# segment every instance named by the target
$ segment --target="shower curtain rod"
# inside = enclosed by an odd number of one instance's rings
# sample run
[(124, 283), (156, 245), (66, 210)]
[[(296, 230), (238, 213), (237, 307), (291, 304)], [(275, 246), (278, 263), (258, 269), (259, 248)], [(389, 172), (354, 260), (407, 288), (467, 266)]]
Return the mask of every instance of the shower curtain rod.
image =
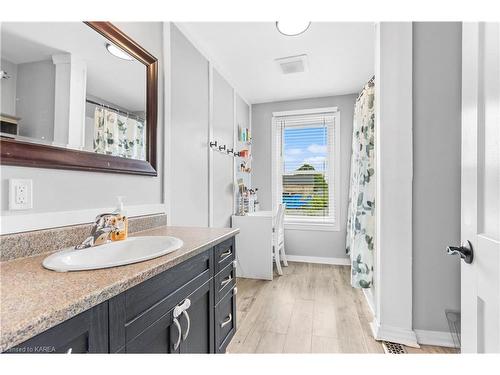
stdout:
[(128, 112), (112, 107), (106, 104), (101, 103), (94, 101), (90, 99), (86, 99), (86, 102), (92, 104), (105, 108), (107, 108), (111, 110), (122, 114), (127, 115), (127, 117), (134, 117), (135, 119), (144, 121), (145, 120), (141, 117), (137, 115), (133, 114), (131, 114)]
[[(373, 83), (375, 79), (375, 75), (373, 75), (367, 82), (365, 85), (368, 84), (373, 84)], [(356, 100), (357, 101), (362, 97), (364, 90), (364, 85), (363, 88), (359, 94)]]

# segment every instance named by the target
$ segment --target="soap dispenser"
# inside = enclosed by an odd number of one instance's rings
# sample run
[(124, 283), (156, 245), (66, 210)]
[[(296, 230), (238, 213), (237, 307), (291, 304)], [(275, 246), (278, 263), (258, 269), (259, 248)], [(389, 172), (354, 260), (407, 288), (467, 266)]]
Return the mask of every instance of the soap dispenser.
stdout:
[(117, 198), (118, 202), (118, 206), (114, 213), (116, 216), (116, 225), (117, 229), (112, 233), (111, 237), (112, 241), (117, 241), (126, 239), (128, 235), (128, 219), (126, 214), (124, 210), (123, 200), (124, 196), (118, 196)]

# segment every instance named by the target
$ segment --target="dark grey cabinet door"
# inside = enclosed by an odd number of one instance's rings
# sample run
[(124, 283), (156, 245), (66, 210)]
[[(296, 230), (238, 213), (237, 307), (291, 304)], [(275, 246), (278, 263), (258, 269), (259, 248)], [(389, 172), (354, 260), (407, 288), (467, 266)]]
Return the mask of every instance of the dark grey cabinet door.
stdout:
[(204, 284), (188, 297), (191, 302), (191, 306), (186, 311), (189, 317), (190, 325), (188, 333), (186, 337), (187, 327), (187, 318), (185, 314), (181, 315), (180, 321), (182, 326), (183, 333), (185, 337), (181, 344), (181, 353), (201, 354), (214, 353), (214, 326), (213, 289), (213, 284), (211, 280)]
[(125, 353), (179, 353), (180, 347), (181, 333), (179, 329), (179, 325), (175, 324), (173, 317), (173, 310), (171, 310), (139, 335), (131, 341), (126, 344)]
[(13, 348), (8, 351), (10, 353), (109, 353), (108, 338), (108, 303), (104, 302), (48, 330)]
[(113, 298), (109, 301), (110, 321), (110, 349), (111, 353), (122, 352), (155, 353), (174, 353), (180, 351), (181, 341), (179, 341), (179, 347), (175, 350), (169, 345), (177, 343), (179, 336), (178, 330), (187, 330), (187, 320), (182, 314), (177, 317), (178, 327), (175, 323), (173, 313), (175, 307), (181, 305), (187, 297), (192, 299), (196, 317), (193, 321), (193, 327), (198, 327), (198, 306), (203, 305), (203, 298), (198, 301), (202, 294), (201, 289), (206, 283), (211, 283), (213, 255), (210, 250), (196, 256), (177, 266), (164, 272)]
[[(176, 319), (180, 325), (175, 324), (174, 313), (174, 309), (172, 309), (131, 341), (126, 344), (126, 353), (212, 353), (214, 349), (213, 308), (213, 286), (211, 281), (207, 281), (187, 297), (190, 301), (190, 307)], [(180, 305), (184, 304), (185, 299), (177, 303)]]

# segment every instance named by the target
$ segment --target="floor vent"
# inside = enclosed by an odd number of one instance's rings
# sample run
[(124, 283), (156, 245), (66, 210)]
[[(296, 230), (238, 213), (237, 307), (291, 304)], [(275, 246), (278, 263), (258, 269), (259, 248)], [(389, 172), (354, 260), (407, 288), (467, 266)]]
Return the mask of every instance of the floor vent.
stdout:
[(382, 341), (383, 348), (386, 354), (405, 354), (407, 353), (403, 345), (396, 343), (386, 341)]

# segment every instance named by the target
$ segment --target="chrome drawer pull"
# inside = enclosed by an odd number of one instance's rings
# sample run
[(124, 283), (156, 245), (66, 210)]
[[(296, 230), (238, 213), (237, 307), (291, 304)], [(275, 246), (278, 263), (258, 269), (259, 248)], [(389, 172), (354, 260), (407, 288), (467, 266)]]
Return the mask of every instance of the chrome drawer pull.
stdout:
[(221, 290), (232, 281), (232, 277), (230, 274), (228, 277), (221, 282), (221, 286), (220, 290)]
[(232, 314), (230, 313), (228, 317), (220, 324), (221, 329), (222, 328), (231, 323), (232, 319)]
[(187, 298), (180, 304), (175, 307), (173, 313), (174, 318), (178, 318), (182, 313), (183, 312), (189, 308), (191, 304), (191, 302), (189, 298)]
[(188, 337), (190, 330), (190, 319), (189, 315), (187, 311), (183, 311), (183, 315), (186, 319), (187, 323), (187, 327), (185, 333), (183, 333), (182, 338), (183, 342)]
[(225, 252), (220, 254), (219, 258), (222, 259), (224, 259), (232, 254), (232, 250), (230, 249), (226, 251)]
[(181, 327), (179, 322), (177, 318), (174, 318), (173, 321), (174, 324), (177, 329), (178, 333), (178, 336), (177, 341), (174, 345), (173, 348), (174, 351), (178, 349), (180, 344), (182, 334), (181, 333)]

